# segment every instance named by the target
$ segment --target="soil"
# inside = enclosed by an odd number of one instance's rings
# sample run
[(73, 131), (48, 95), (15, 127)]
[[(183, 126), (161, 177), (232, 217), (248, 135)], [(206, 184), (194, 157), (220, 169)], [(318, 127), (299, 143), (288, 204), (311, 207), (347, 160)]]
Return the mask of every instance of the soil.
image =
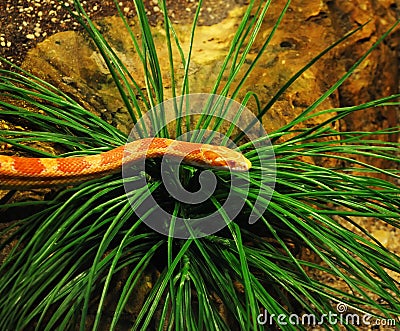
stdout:
[[(72, 8), (73, 1), (43, 0), (2, 0), (0, 4), (0, 55), (14, 63), (20, 65), (29, 49), (31, 49), (46, 38), (58, 32), (70, 30), (82, 30), (81, 26), (71, 16), (61, 3), (63, 2), (67, 8)], [(226, 17), (229, 10), (244, 1), (240, 0), (219, 1), (204, 1), (199, 20), (199, 25), (212, 25)], [(174, 23), (191, 22), (197, 7), (197, 1), (191, 0), (166, 0), (169, 16)], [(91, 19), (116, 15), (117, 11), (114, 1), (108, 0), (104, 1), (86, 0), (82, 2), (85, 10)], [(162, 20), (162, 14), (156, 0), (145, 0), (144, 3), (150, 24), (155, 25)], [(130, 18), (136, 15), (133, 1), (120, 1), (119, 6), (126, 17)]]

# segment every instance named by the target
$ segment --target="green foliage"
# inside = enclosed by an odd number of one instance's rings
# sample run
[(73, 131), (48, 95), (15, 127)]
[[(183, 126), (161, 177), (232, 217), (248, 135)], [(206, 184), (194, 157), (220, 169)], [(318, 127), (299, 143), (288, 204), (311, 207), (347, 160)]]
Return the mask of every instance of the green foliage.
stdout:
[[(398, 171), (378, 168), (357, 160), (360, 155), (399, 163), (399, 143), (377, 140), (377, 135), (398, 133), (400, 129), (394, 128), (373, 132), (337, 132), (330, 124), (356, 111), (388, 105), (397, 105), (398, 94), (356, 106), (312, 112), (343, 82), (390, 32), (390, 29), (347, 73), (299, 117), (270, 135), (276, 157), (276, 187), (267, 210), (256, 225), (247, 225), (246, 220), (258, 197), (270, 194), (270, 187), (263, 182), (261, 158), (266, 150), (252, 150), (252, 143), (243, 143), (241, 148), (254, 165), (249, 178), (250, 190), (235, 189), (235, 193), (247, 202), (241, 214), (222, 231), (200, 239), (180, 240), (158, 234), (143, 224), (153, 211), (140, 218), (133, 212), (151, 193), (171, 211), (171, 225), (176, 217), (196, 218), (200, 212), (168, 197), (155, 171), (156, 163), (150, 165), (148, 186), (130, 193), (132, 208), (127, 199), (120, 176), (116, 175), (90, 181), (62, 191), (45, 201), (24, 201), (0, 206), (3, 213), (23, 208), (38, 208), (36, 212), (3, 231), (1, 250), (14, 243), (0, 270), (0, 329), (72, 330), (77, 328), (97, 330), (107, 324), (112, 330), (121, 329), (127, 313), (126, 309), (142, 284), (143, 275), (156, 266), (160, 273), (145, 297), (135, 316), (129, 316), (129, 328), (165, 330), (260, 330), (265, 328), (256, 322), (262, 308), (270, 314), (312, 313), (318, 316), (334, 310), (336, 303), (342, 302), (359, 311), (386, 318), (395, 318), (400, 308), (399, 282), (387, 272), (400, 273), (400, 258), (389, 251), (354, 221), (353, 217), (371, 217), (399, 228), (400, 195), (398, 186), (370, 174), (382, 174), (394, 179), (400, 179)], [(67, 152), (63, 156), (98, 153), (126, 143), (127, 136), (84, 109), (79, 103), (49, 84), (10, 63), (12, 70), (0, 70), (0, 105), (2, 118), (23, 119), (35, 129), (29, 132), (0, 130), (0, 140), (36, 156), (54, 157), (25, 144), (32, 141), (56, 142)], [(127, 109), (136, 124), (144, 111), (134, 97), (139, 93), (148, 109), (164, 101), (163, 81), (157, 53), (142, 1), (135, 1), (142, 34), (139, 42), (125, 19), (126, 27), (145, 70), (146, 92), (143, 91), (86, 14), (78, 0), (71, 13), (87, 31), (103, 56)], [(273, 29), (251, 66), (243, 73), (243, 64), (256, 38), (271, 1), (261, 2), (250, 1), (211, 93), (221, 90), (224, 97), (230, 93), (235, 97), (269, 43), (289, 5), (288, 1)], [(172, 78), (174, 74), (172, 47), (178, 47), (185, 74), (181, 92), (173, 85), (173, 95), (190, 93), (188, 70), (192, 51), (184, 54), (172, 24), (165, 13), (165, 31)], [(353, 31), (320, 54), (291, 79), (267, 105), (261, 105), (254, 93), (247, 93), (242, 104), (256, 98), (260, 118), (292, 83), (319, 58), (356, 31)], [(347, 161), (351, 166), (338, 169), (319, 166), (301, 161), (298, 156), (322, 157)], [(220, 184), (207, 205), (218, 209), (226, 197), (226, 172), (214, 171)], [(317, 271), (348, 284), (348, 292), (312, 277)], [(314, 127), (298, 130), (298, 123), (329, 113), (330, 119)], [(185, 165), (187, 183), (198, 174), (198, 170)], [(209, 116), (204, 115), (195, 129), (208, 128)], [(283, 330), (305, 329), (304, 325), (280, 325)], [(299, 250), (306, 250), (318, 259), (300, 257)], [(192, 41), (199, 13), (197, 10), (192, 30)], [(116, 292), (115, 287), (121, 274), (125, 277)], [(327, 329), (339, 329), (339, 325), (323, 325)], [(224, 318), (221, 310), (227, 311), (229, 323)], [(180, 134), (181, 123), (177, 122), (176, 134)], [(350, 226), (357, 228), (359, 233), (351, 231)], [(140, 177), (131, 177), (132, 184)], [(234, 91), (231, 84), (239, 82)], [(164, 0), (159, 7), (167, 8)], [(168, 136), (166, 129), (161, 135)]]

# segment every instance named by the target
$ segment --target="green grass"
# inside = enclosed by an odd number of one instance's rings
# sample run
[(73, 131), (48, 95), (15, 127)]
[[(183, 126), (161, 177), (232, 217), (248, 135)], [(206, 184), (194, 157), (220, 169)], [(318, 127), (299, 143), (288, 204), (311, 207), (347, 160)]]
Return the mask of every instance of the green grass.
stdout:
[[(330, 124), (356, 111), (399, 104), (397, 94), (351, 107), (315, 111), (319, 105), (347, 79), (361, 63), (391, 31), (393, 26), (339, 80), (292, 122), (269, 134), (276, 158), (276, 186), (267, 209), (254, 226), (246, 222), (258, 199), (267, 199), (272, 193), (264, 178), (263, 158), (270, 154), (268, 146), (252, 149), (253, 143), (243, 143), (241, 135), (231, 136), (254, 165), (248, 176), (249, 190), (234, 186), (235, 194), (245, 201), (245, 207), (233, 222), (221, 212), (229, 225), (223, 230), (207, 237), (184, 240), (160, 235), (142, 223), (151, 219), (153, 210), (138, 218), (134, 211), (151, 193), (171, 214), (171, 225), (177, 217), (193, 219), (202, 215), (205, 209), (219, 209), (227, 197), (229, 185), (227, 172), (213, 170), (219, 184), (212, 197), (199, 208), (191, 208), (167, 196), (157, 171), (159, 163), (149, 163), (148, 185), (126, 195), (120, 174), (109, 176), (66, 189), (43, 201), (27, 201), (1, 205), (0, 213), (11, 213), (15, 210), (37, 208), (35, 212), (2, 231), (1, 237), (5, 239), (0, 248), (12, 247), (0, 269), (0, 329), (73, 330), (98, 330), (108, 324), (114, 331), (127, 323), (131, 329), (180, 330), (261, 330), (265, 327), (257, 324), (257, 317), (263, 308), (270, 314), (312, 313), (318, 316), (335, 310), (337, 302), (346, 303), (361, 315), (364, 311), (383, 318), (397, 318), (400, 307), (399, 281), (391, 276), (400, 272), (400, 258), (389, 251), (354, 221), (354, 217), (370, 217), (399, 228), (400, 195), (398, 186), (393, 183), (400, 178), (399, 171), (379, 168), (357, 160), (358, 156), (390, 160), (394, 165), (399, 163), (399, 143), (378, 140), (379, 135), (399, 133), (400, 128), (390, 128), (375, 132), (337, 132)], [(58, 143), (66, 152), (60, 156), (83, 155), (101, 152), (125, 144), (127, 136), (87, 111), (77, 102), (53, 86), (9, 63), (11, 70), (0, 70), (0, 106), (2, 118), (12, 121), (23, 121), (32, 127), (32, 131), (0, 131), (0, 140), (34, 156), (54, 157), (27, 145), (33, 141)], [(164, 101), (162, 74), (149, 24), (141, 1), (135, 1), (142, 34), (140, 41), (125, 23), (145, 72), (146, 92), (142, 90), (85, 13), (79, 2), (75, 1), (75, 17), (85, 28), (103, 56), (131, 118), (136, 122), (146, 110)], [(267, 48), (288, 6), (288, 2), (252, 65), (245, 71), (243, 65), (270, 5), (269, 1), (257, 5), (250, 1), (211, 93), (230, 94), (235, 98), (261, 55)], [(172, 85), (173, 96), (191, 93), (188, 76), (191, 51), (184, 53), (171, 23), (165, 14), (166, 47), (169, 51), (171, 76), (174, 72), (172, 48), (177, 46), (185, 72), (181, 90)], [(255, 94), (250, 92), (241, 100), (244, 105), (254, 98), (259, 108), (254, 110), (260, 120), (272, 105), (299, 76), (326, 53), (357, 31), (353, 31), (330, 46), (290, 79), (267, 104), (261, 104)], [(143, 278), (156, 268), (158, 272), (134, 316), (127, 310), (143, 285)], [(346, 161), (349, 166), (338, 169), (319, 166), (302, 161), (299, 156), (323, 157)], [(212, 114), (204, 114), (192, 129), (209, 129), (220, 124), (211, 122)], [(310, 128), (298, 129), (308, 118), (331, 114), (330, 119)], [(349, 290), (341, 290), (336, 284), (322, 283), (314, 274), (321, 273), (346, 284)], [(199, 173), (198, 169), (184, 165), (183, 183), (191, 183)], [(280, 325), (283, 330), (307, 329), (304, 325)], [(181, 134), (182, 121), (177, 119), (175, 136)], [(301, 258), (300, 251), (310, 251), (311, 259)], [(339, 330), (339, 325), (324, 324), (325, 329)], [(141, 179), (139, 175), (128, 179), (133, 184)], [(144, 105), (137, 104), (136, 93), (144, 100)], [(375, 174), (383, 174), (391, 180), (378, 179)], [(197, 11), (193, 24), (192, 38), (198, 17)], [(183, 104), (176, 104), (177, 113), (182, 111)], [(169, 136), (168, 130), (162, 130), (159, 136)], [(221, 315), (222, 305), (229, 322)], [(348, 330), (356, 330), (358, 326), (347, 325)], [(146, 137), (146, 128), (143, 124), (141, 133)], [(350, 225), (359, 229), (357, 233), (350, 230)], [(159, 6), (165, 9), (165, 0)]]

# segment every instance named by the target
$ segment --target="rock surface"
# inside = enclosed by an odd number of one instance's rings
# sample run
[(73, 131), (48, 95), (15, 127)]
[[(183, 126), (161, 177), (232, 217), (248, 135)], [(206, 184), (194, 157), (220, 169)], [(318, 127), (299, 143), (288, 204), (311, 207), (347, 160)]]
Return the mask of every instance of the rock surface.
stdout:
[[(385, 1), (373, 6), (371, 1), (360, 1), (359, 5), (349, 3), (338, 5), (321, 1), (294, 1), (288, 11), (265, 53), (261, 58), (236, 99), (241, 101), (245, 93), (250, 90), (257, 93), (262, 104), (266, 104), (291, 76), (334, 41), (361, 24), (371, 20), (363, 29), (320, 60), (301, 76), (269, 110), (263, 120), (266, 130), (272, 131), (287, 123), (307, 108), (347, 71), (350, 67), (395, 20), (394, 1)], [(79, 98), (85, 106), (126, 132), (133, 125), (128, 120), (124, 107), (103, 60), (87, 37), (78, 32), (69, 31), (51, 36), (28, 53), (24, 63), (25, 68)], [(395, 93), (398, 89), (398, 42), (398, 30), (370, 56), (340, 88), (320, 105), (319, 109), (326, 109), (357, 104)], [(211, 26), (199, 26), (196, 31), (189, 71), (190, 91), (194, 93), (211, 91), (228, 50), (230, 43), (243, 14), (244, 7), (236, 7), (227, 18)], [(107, 17), (96, 20), (100, 30), (141, 87), (146, 86), (143, 77), (143, 68), (133, 48), (131, 40), (120, 19), (116, 17)], [(380, 127), (395, 126), (398, 121), (398, 111), (394, 109), (371, 110), (361, 117), (357, 113), (337, 125), (342, 128), (374, 130)], [(171, 97), (171, 81), (164, 29), (159, 26), (153, 29), (153, 34), (162, 72), (166, 98)], [(243, 72), (248, 68), (267, 37), (283, 6), (278, 0), (269, 10), (253, 50), (242, 68)], [(185, 54), (189, 48), (190, 24), (178, 24), (175, 28)], [(179, 91), (184, 71), (176, 47), (174, 53), (175, 80)], [(312, 125), (325, 119), (321, 117), (310, 121), (307, 125)], [(133, 31), (138, 34), (138, 25), (132, 20)], [(254, 102), (248, 105), (256, 113)], [(374, 15), (385, 12), (384, 18)]]

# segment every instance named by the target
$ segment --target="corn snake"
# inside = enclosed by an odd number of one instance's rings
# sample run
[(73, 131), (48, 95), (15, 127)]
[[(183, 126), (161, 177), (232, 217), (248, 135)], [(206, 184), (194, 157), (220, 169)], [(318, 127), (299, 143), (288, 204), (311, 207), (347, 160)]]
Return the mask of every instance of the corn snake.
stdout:
[(233, 150), (226, 147), (213, 145), (180, 141), (164, 138), (144, 138), (129, 143), (106, 152), (95, 155), (61, 158), (31, 158), (0, 155), (0, 189), (25, 189), (45, 187), (74, 185), (92, 179), (101, 177), (105, 175), (121, 172), (123, 164), (130, 164), (139, 160), (156, 158), (166, 156), (177, 159), (181, 159), (183, 163), (206, 168), (228, 169), (234, 171), (246, 171), (250, 169), (252, 163), (239, 152)]

